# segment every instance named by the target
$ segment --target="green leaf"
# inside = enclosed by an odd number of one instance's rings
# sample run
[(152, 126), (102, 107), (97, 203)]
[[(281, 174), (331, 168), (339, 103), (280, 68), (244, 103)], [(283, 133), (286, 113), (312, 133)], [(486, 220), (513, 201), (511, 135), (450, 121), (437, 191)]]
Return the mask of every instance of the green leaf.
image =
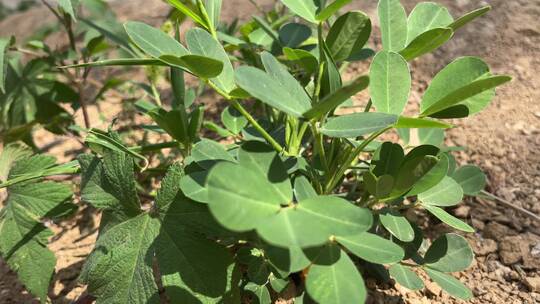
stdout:
[(404, 250), (398, 245), (377, 235), (366, 232), (358, 235), (336, 237), (336, 240), (355, 255), (369, 262), (379, 264), (390, 264), (398, 262), (402, 260), (404, 256)]
[(287, 47), (283, 47), (283, 52), (287, 59), (298, 65), (304, 69), (308, 74), (313, 74), (317, 70), (318, 66), (318, 59), (309, 52), (305, 50), (299, 49), (292, 49)]
[(212, 37), (209, 33), (202, 29), (198, 28), (192, 28), (186, 34), (186, 42), (190, 52), (195, 55), (199, 55), (217, 60), (223, 62), (223, 69), (219, 76), (210, 79), (217, 87), (227, 93), (231, 92), (235, 88), (234, 77), (233, 78), (234, 72), (233, 67), (227, 54), (220, 43)]
[(379, 219), (382, 225), (394, 236), (398, 239), (404, 242), (411, 242), (414, 238), (415, 234), (413, 229), (411, 225), (407, 219), (397, 212), (388, 210), (385, 210), (379, 214)]
[(425, 205), (423, 207), (440, 220), (450, 226), (456, 229), (466, 232), (473, 233), (475, 230), (471, 226), (451, 215), (445, 211), (441, 208), (435, 206)]
[(277, 246), (266, 245), (264, 248), (266, 256), (271, 264), (276, 268), (286, 273), (292, 273), (300, 271), (308, 267), (311, 263), (301, 248), (297, 246), (292, 246), (288, 248), (276, 247)]
[(302, 175), (296, 178), (295, 177), (294, 186), (294, 193), (296, 200), (297, 201), (301, 201), (316, 197), (317, 193), (311, 184), (309, 180), (304, 176)]
[(294, 206), (283, 208), (275, 215), (265, 220), (257, 226), (257, 232), (263, 239), (271, 244), (283, 247), (296, 246), (304, 248), (321, 245), (327, 242), (331, 236), (347, 236), (357, 234), (364, 232), (370, 228), (372, 223), (372, 216), (369, 210), (357, 207), (345, 200), (340, 198), (329, 196), (319, 196), (302, 201)]
[(486, 176), (481, 169), (475, 166), (471, 165), (468, 165), (461, 167), (450, 176), (461, 186), (465, 195), (473, 196), (478, 194), (485, 188), (486, 184)]
[(208, 191), (206, 187), (205, 188), (206, 180), (208, 175), (208, 171), (198, 171), (184, 175), (180, 181), (180, 187), (185, 195), (191, 199), (197, 202), (204, 203), (208, 203)]
[(421, 178), (415, 183), (413, 188), (407, 194), (407, 196), (411, 196), (419, 194), (424, 192), (439, 184), (442, 180), (447, 174), (449, 167), (449, 160), (446, 154), (440, 154), (440, 161), (430, 170)]
[(268, 52), (263, 52), (261, 55), (261, 59), (265, 69), (269, 76), (273, 78), (276, 81), (282, 86), (282, 90), (285, 90), (289, 92), (294, 100), (290, 101), (300, 104), (302, 108), (311, 106), (311, 100), (304, 89), (300, 84), (289, 72), (286, 67), (281, 64), (273, 55)]
[(402, 128), (438, 128), (445, 129), (453, 127), (452, 125), (446, 123), (431, 119), (423, 118), (416, 118), (400, 116), (398, 119), (398, 121), (394, 127), (399, 129)]
[(223, 64), (221, 61), (206, 57), (197, 55), (187, 55), (179, 57), (174, 55), (163, 55), (158, 58), (169, 65), (175, 66), (189, 70), (192, 73), (200, 78), (207, 79), (216, 77), (221, 74), (223, 68)]
[(469, 289), (462, 283), (458, 280), (452, 276), (435, 270), (429, 269), (425, 269), (426, 272), (432, 280), (440, 286), (445, 291), (451, 295), (457, 298), (467, 301), (473, 298), (473, 294), (470, 289)]
[(422, 34), (435, 28), (441, 28), (448, 27), (454, 20), (447, 8), (439, 4), (430, 2), (421, 2), (415, 6), (408, 18), (408, 26), (407, 43), (409, 43)]
[(147, 214), (142, 214), (138, 216), (116, 225), (100, 236), (82, 271), (81, 278), (84, 283), (88, 285), (88, 293), (98, 298), (98, 303), (159, 303), (158, 289), (154, 279), (152, 266), (153, 262), (153, 256), (150, 252), (152, 244), (158, 232), (159, 224), (157, 220), (152, 218)]
[(311, 119), (320, 117), (326, 114), (334, 109), (346, 101), (357, 93), (363, 90), (368, 87), (369, 83), (369, 76), (361, 76), (348, 85), (342, 87), (333, 93), (325, 97), (311, 108), (310, 110), (303, 114), (305, 118)]
[(284, 47), (295, 48), (301, 45), (305, 41), (311, 37), (312, 33), (311, 28), (303, 24), (297, 23), (287, 23), (279, 29), (279, 40)]
[(371, 33), (371, 22), (368, 16), (362, 12), (358, 11), (351, 11), (353, 12), (348, 12), (338, 18), (332, 25), (326, 38), (326, 42), (335, 61), (341, 61), (346, 60), (362, 49), (368, 40)]
[(192, 149), (192, 156), (195, 162), (205, 169), (210, 169), (217, 161), (221, 161), (236, 162), (234, 158), (225, 149), (222, 145), (217, 142), (207, 139), (203, 139), (194, 145)]
[(5, 89), (5, 85), (7, 73), (7, 65), (8, 67), (7, 54), (8, 48), (11, 43), (10, 39), (0, 39), (0, 93), (6, 93)]
[(404, 58), (400, 55), (392, 52), (382, 51), (375, 56), (370, 68), (370, 83), (369, 87), (372, 101), (378, 112), (400, 115), (402, 113), (407, 103), (411, 87), (411, 77), (408, 65)]
[(405, 156), (403, 149), (399, 144), (395, 144), (391, 142), (385, 142), (381, 144), (374, 154), (371, 163), (371, 171), (378, 177), (387, 174), (392, 176), (396, 176), (402, 163)]
[(491, 100), (492, 95), (486, 95), (479, 99), (475, 99), (483, 92), (492, 90), (493, 88), (510, 80), (509, 76), (491, 76), (489, 73), (489, 67), (482, 60), (475, 57), (462, 57), (449, 64), (435, 76), (422, 98), (421, 107), (422, 116), (428, 116), (458, 104), (462, 104), (468, 108), (468, 114), (473, 114), (484, 108)]
[(440, 147), (443, 145), (445, 136), (444, 130), (439, 128), (422, 128), (418, 130), (418, 134), (419, 140), (421, 144), (427, 144), (435, 146)]
[(319, 31), (319, 40), (320, 44), (319, 47), (322, 52), (320, 52), (320, 62), (324, 63), (323, 68), (323, 72), (321, 80), (320, 91), (320, 97), (324, 97), (337, 91), (342, 85), (341, 74), (339, 70), (336, 62), (333, 58), (330, 50), (326, 44), (321, 31)]
[(423, 288), (424, 284), (421, 278), (414, 272), (408, 267), (399, 264), (395, 264), (389, 267), (389, 273), (393, 279), (402, 286), (411, 290), (419, 290)]
[(382, 113), (366, 112), (360, 112), (362, 113), (357, 113), (329, 118), (327, 122), (322, 126), (321, 131), (324, 134), (331, 137), (351, 138), (376, 132), (386, 128), (396, 123), (398, 117), (395, 115)]
[(459, 203), (463, 198), (463, 191), (460, 185), (453, 179), (451, 177), (445, 176), (438, 184), (426, 191), (418, 194), (418, 198), (422, 203), (426, 205), (439, 206), (453, 206)]
[[(55, 255), (47, 248), (48, 239), (52, 236), (52, 232), (42, 224), (41, 220), (61, 217), (66, 209), (71, 207), (71, 199), (72, 193), (69, 185), (48, 181), (36, 180), (7, 187), (8, 196), (4, 207), (0, 212), (0, 254), (9, 267), (17, 273), (19, 279), (31, 293), (40, 299), (42, 304), (47, 301), (47, 294), (56, 263)], [(52, 157), (38, 155), (30, 157), (22, 150), (14, 150), (15, 146), (10, 145), (2, 152), (1, 161), (10, 167), (9, 171), (10, 177), (26, 174), (44, 169), (54, 165), (56, 160)], [(13, 166), (9, 165), (8, 160), (18, 159)]]
[(166, 0), (170, 5), (174, 7), (197, 23), (204, 27), (204, 28), (209, 29), (209, 26), (199, 14), (199, 12), (196, 12), (191, 9), (187, 6), (180, 1), (182, 0)]
[(408, 44), (406, 48), (400, 51), (399, 54), (408, 61), (412, 60), (436, 49), (448, 41), (453, 35), (453, 31), (449, 28), (435, 28), (421, 34)]
[(310, 297), (318, 303), (323, 304), (346, 303), (365, 303), (367, 292), (362, 278), (355, 265), (344, 251), (340, 250), (337, 245), (330, 245), (329, 249), (325, 249), (328, 253), (322, 253), (311, 267), (306, 280), (306, 290)]
[(448, 26), (451, 28), (455, 31), (468, 23), (481, 16), (482, 16), (491, 10), (491, 6), (487, 6), (480, 8), (470, 12), (461, 17), (456, 20), (451, 24)]
[(162, 61), (158, 59), (146, 58), (120, 58), (118, 59), (110, 59), (84, 63), (72, 65), (58, 67), (62, 69), (67, 68), (95, 67), (112, 66), (165, 66), (166, 64)]
[(9, 172), (14, 164), (19, 160), (29, 157), (32, 153), (31, 149), (25, 146), (16, 143), (12, 143), (4, 146), (1, 154), (0, 155), (0, 181), (6, 181), (8, 177)]
[(219, 25), (222, 6), (222, 4), (223, 0), (206, 0), (205, 8), (208, 14), (209, 20), (210, 20), (212, 24), (211, 23), (212, 28), (216, 29)]
[[(157, 260), (160, 268), (161, 278), (165, 292), (172, 302), (194, 304), (201, 303), (221, 303), (227, 292), (232, 287), (228, 285), (228, 268), (233, 262), (228, 250), (223, 246), (201, 237), (192, 231), (186, 230), (181, 221), (177, 216), (178, 205), (190, 203), (187, 201), (178, 200), (173, 202), (173, 206), (163, 218), (160, 232), (155, 244)], [(184, 216), (190, 216), (189, 212)]]
[(282, 204), (286, 205), (292, 201), (292, 189), (288, 180), (280, 179), (269, 179), (268, 176), (279, 177), (287, 174), (282, 163), (280, 164), (278, 159), (276, 163), (272, 162), (272, 166), (268, 168), (259, 167), (255, 165), (243, 164), (236, 164), (228, 162), (221, 162), (214, 166), (210, 172), (207, 181), (209, 204), (211, 212), (222, 225), (231, 230), (238, 231), (246, 231), (254, 229), (264, 219), (278, 212)]
[(351, 2), (351, 0), (336, 0), (331, 3), (331, 4), (327, 6), (319, 12), (316, 16), (316, 20), (319, 21), (325, 21), (337, 12), (344, 6)]
[(394, 178), (390, 175), (382, 175), (378, 177), (374, 175), (371, 171), (366, 171), (363, 175), (363, 179), (367, 188), (369, 192), (377, 198), (384, 198), (390, 194), (392, 190), (394, 182)]
[(431, 245), (427, 251), (424, 258), (425, 265), (429, 268), (443, 272), (456, 272), (465, 270), (471, 265), (474, 255), (466, 239), (459, 235), (450, 233), (437, 238)]
[(102, 161), (97, 156), (93, 156), (88, 154), (80, 155), (78, 159), (81, 166), (82, 175), (81, 182), (81, 190), (82, 200), (91, 204), (97, 208), (111, 210), (130, 216), (135, 216), (141, 212), (134, 176), (133, 159), (124, 153), (112, 151), (106, 151)]
[(284, 89), (283, 84), (278, 81), (267, 73), (254, 67), (243, 66), (236, 69), (235, 78), (238, 85), (252, 96), (277, 109), (295, 117), (302, 117), (303, 113), (310, 109), (311, 105), (308, 95), (299, 99), (296, 98), (299, 97), (295, 93)]
[(392, 193), (396, 197), (403, 194), (409, 190), (439, 162), (438, 158), (430, 154), (424, 155), (413, 156), (409, 156), (410, 152), (403, 162), (395, 179), (394, 189)]
[(407, 16), (405, 10), (399, 0), (380, 0), (378, 6), (378, 12), (382, 38), (383, 49), (386, 51), (400, 52), (405, 46), (407, 41)]
[(251, 259), (248, 264), (247, 275), (250, 281), (260, 285), (265, 285), (268, 281), (271, 272), (270, 271), (269, 266), (263, 257), (258, 256)]
[(221, 120), (225, 127), (234, 134), (238, 134), (247, 126), (248, 122), (246, 118), (240, 114), (237, 110), (230, 106), (228, 106), (221, 112)]
[(58, 6), (66, 13), (76, 22), (77, 18), (76, 9), (79, 4), (79, 0), (58, 0)]
[(251, 292), (255, 297), (255, 301), (250, 302), (250, 303), (259, 304), (271, 304), (271, 299), (270, 294), (268, 288), (264, 285), (260, 285), (249, 282), (244, 288), (244, 290)]
[(318, 1), (312, 0), (281, 0), (281, 2), (289, 8), (293, 12), (299, 16), (310, 22), (314, 23), (318, 23), (316, 18), (316, 14), (318, 9)]
[(185, 142), (188, 138), (188, 134), (185, 128), (186, 124), (187, 124), (185, 114), (182, 109), (178, 109), (167, 111), (162, 108), (156, 108), (146, 113), (158, 124), (158, 126), (161, 128), (177, 141), (181, 142)]
[(135, 44), (147, 54), (154, 58), (159, 59), (160, 56), (165, 55), (183, 56), (189, 54), (185, 47), (183, 46), (176, 40), (160, 30), (141, 22), (137, 22), (129, 21), (124, 26), (129, 37)]

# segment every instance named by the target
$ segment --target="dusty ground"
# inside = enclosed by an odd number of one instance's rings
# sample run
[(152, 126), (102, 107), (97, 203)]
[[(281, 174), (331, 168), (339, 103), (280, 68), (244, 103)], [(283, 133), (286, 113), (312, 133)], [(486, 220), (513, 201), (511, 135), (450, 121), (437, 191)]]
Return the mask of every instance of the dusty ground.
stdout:
[[(456, 16), (482, 5), (491, 4), (494, 10), (473, 25), (460, 30), (450, 42), (432, 55), (426, 55), (412, 64), (415, 91), (411, 99), (416, 103), (432, 77), (438, 70), (458, 56), (473, 55), (483, 57), (495, 72), (514, 75), (514, 82), (498, 90), (497, 99), (482, 113), (457, 123), (458, 127), (450, 131), (448, 144), (466, 146), (469, 150), (459, 155), (460, 161), (474, 163), (482, 167), (489, 176), (488, 190), (516, 205), (540, 215), (540, 103), (540, 77), (536, 74), (540, 69), (540, 20), (540, 0), (490, 1), (461, 0), (439, 0)], [(540, 225), (518, 213), (489, 201), (468, 199), (465, 204), (454, 210), (454, 214), (466, 220), (477, 229), (477, 233), (468, 236), (476, 254), (476, 263), (458, 277), (472, 289), (475, 295), (472, 303), (540, 303)], [(84, 290), (75, 280), (85, 255), (90, 249), (95, 237), (91, 230), (82, 232), (72, 222), (53, 229), (60, 233), (51, 243), (51, 249), (56, 252), (58, 259), (57, 272), (50, 295), (54, 303), (68, 303)], [(371, 292), (370, 302), (376, 303), (460, 303), (443, 294), (439, 288), (430, 284), (422, 292), (411, 292), (399, 286), (395, 288), (368, 282)], [(115, 9), (123, 20), (135, 19), (157, 24), (165, 14), (165, 5), (157, 0), (132, 0), (115, 3)], [(37, 27), (52, 20), (40, 7), (17, 16), (12, 16), (0, 23), (0, 36), (11, 34), (25, 36)], [(0, 303), (34, 303), (12, 273), (0, 261)], [(228, 20), (240, 12), (242, 18), (249, 18), (254, 8), (244, 0), (226, 0), (224, 15)], [(377, 23), (375, 16), (376, 1), (353, 1), (352, 7), (364, 10)], [(71, 156), (64, 153), (66, 146), (54, 146), (48, 151), (64, 160)], [(121, 107), (117, 104), (102, 110), (106, 119), (116, 116)], [(419, 1), (402, 0), (409, 12)], [(447, 228), (438, 224), (429, 233), (438, 233)], [(69, 148), (78, 149), (78, 143), (65, 139)], [(378, 29), (372, 44), (379, 44)], [(40, 144), (44, 145), (47, 137), (41, 137)], [(97, 110), (92, 108), (93, 117), (97, 117)], [(272, 1), (256, 1), (266, 5)], [(139, 10), (143, 2), (145, 9)]]

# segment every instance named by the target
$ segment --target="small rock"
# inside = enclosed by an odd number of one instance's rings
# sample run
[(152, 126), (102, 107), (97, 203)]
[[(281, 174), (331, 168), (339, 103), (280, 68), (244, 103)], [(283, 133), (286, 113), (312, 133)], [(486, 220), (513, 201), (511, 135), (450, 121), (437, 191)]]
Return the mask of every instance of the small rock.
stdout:
[(460, 206), (454, 210), (454, 213), (457, 217), (462, 218), (468, 218), (468, 217), (470, 213), (471, 207), (470, 207), (466, 205), (462, 205)]
[(508, 227), (501, 224), (497, 222), (490, 222), (485, 226), (484, 233), (484, 237), (496, 240), (501, 240), (501, 239), (509, 234), (510, 230)]
[(508, 237), (504, 237), (501, 242), (499, 246), (499, 253), (502, 263), (507, 265), (511, 265), (517, 263), (521, 261), (523, 257), (529, 254), (528, 242), (524, 240), (521, 236), (510, 236)]
[(427, 282), (426, 281), (425, 286), (427, 290), (427, 291), (436, 296), (440, 296), (442, 290), (440, 286), (433, 282)]
[(497, 243), (494, 240), (490, 239), (480, 239), (473, 243), (473, 249), (475, 253), (479, 256), (484, 256), (497, 251), (498, 247)]
[(525, 278), (525, 284), (529, 289), (530, 291), (535, 292), (540, 292), (540, 277), (529, 277)]

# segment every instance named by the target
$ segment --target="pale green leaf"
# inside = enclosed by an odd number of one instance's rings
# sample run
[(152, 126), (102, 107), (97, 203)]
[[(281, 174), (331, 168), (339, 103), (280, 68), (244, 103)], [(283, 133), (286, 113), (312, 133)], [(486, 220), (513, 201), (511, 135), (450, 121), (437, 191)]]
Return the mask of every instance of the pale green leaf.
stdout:
[(275, 215), (267, 219), (257, 226), (257, 231), (261, 237), (271, 244), (282, 247), (297, 246), (302, 248), (316, 246), (324, 244), (332, 236), (346, 236), (358, 234), (364, 232), (369, 229), (372, 223), (372, 214), (366, 209), (357, 207), (345, 200), (340, 198), (329, 196), (319, 196), (304, 200), (294, 206), (283, 208)]
[(355, 265), (344, 251), (340, 250), (338, 246), (331, 245), (327, 253), (322, 253), (311, 267), (306, 280), (306, 290), (311, 298), (321, 304), (350, 303), (364, 303), (366, 299), (367, 293), (362, 276), (358, 271)]
[(376, 132), (384, 129), (396, 123), (398, 116), (390, 114), (369, 112), (362, 112), (329, 118), (327, 122), (322, 126), (321, 131), (324, 134), (331, 137), (352, 138)]
[(467, 288), (464, 284), (452, 276), (435, 270), (429, 269), (425, 269), (430, 278), (441, 287), (445, 291), (451, 295), (457, 298), (467, 301), (473, 298), (473, 294), (471, 290)]
[(408, 267), (404, 266), (400, 264), (394, 264), (388, 269), (391, 276), (395, 281), (404, 287), (411, 290), (419, 290), (423, 288), (424, 284), (421, 278), (414, 272)]
[(458, 204), (463, 198), (463, 191), (461, 187), (455, 180), (448, 176), (444, 176), (444, 178), (437, 184), (426, 191), (418, 194), (418, 198), (422, 203), (426, 205), (439, 206), (452, 206)]
[(453, 35), (452, 29), (448, 28), (435, 28), (421, 34), (408, 44), (406, 48), (400, 51), (399, 54), (402, 55), (405, 60), (409, 61), (421, 56), (434, 50), (438, 48), (449, 40)]
[(369, 262), (379, 264), (390, 264), (398, 262), (402, 260), (404, 256), (404, 250), (398, 245), (377, 235), (365, 232), (361, 234), (348, 236), (340, 236), (336, 237), (336, 240), (355, 255)]
[(468, 165), (461, 167), (450, 176), (461, 186), (465, 195), (476, 195), (484, 189), (486, 185), (486, 176), (481, 169), (475, 166), (471, 165)]
[(234, 77), (234, 70), (229, 58), (222, 45), (207, 32), (205, 30), (198, 28), (192, 28), (186, 34), (186, 42), (190, 52), (193, 54), (210, 58), (223, 62), (223, 67), (222, 72), (216, 77), (210, 79), (217, 87), (227, 93), (231, 92), (235, 88)]
[(338, 11), (344, 6), (351, 2), (351, 0), (335, 0), (319, 12), (316, 16), (316, 20), (319, 21), (325, 21)]
[(405, 46), (407, 41), (407, 16), (405, 10), (399, 0), (380, 0), (378, 6), (378, 12), (382, 38), (383, 49), (386, 51), (400, 52)]
[(435, 206), (425, 205), (423, 207), (440, 220), (450, 226), (456, 229), (466, 232), (473, 233), (475, 230), (471, 226), (451, 215), (441, 208)]
[(407, 103), (411, 87), (411, 77), (408, 65), (404, 58), (400, 54), (384, 51), (377, 54), (373, 60), (370, 69), (370, 83), (369, 88), (373, 104), (378, 112), (400, 115), (403, 111)]
[(439, 4), (431, 2), (421, 2), (415, 6), (408, 18), (408, 32), (407, 39), (409, 43), (423, 33), (438, 27), (448, 27), (454, 20), (447, 8)]
[(411, 242), (414, 238), (415, 234), (413, 229), (411, 225), (407, 219), (403, 216), (395, 211), (385, 210), (379, 214), (379, 219), (384, 228), (390, 232), (394, 236), (398, 239), (404, 242)]
[(433, 242), (427, 251), (424, 257), (425, 266), (443, 272), (458, 272), (467, 269), (471, 264), (474, 256), (473, 252), (466, 239), (459, 235), (450, 233), (440, 237)]
[(216, 162), (221, 161), (236, 162), (232, 155), (225, 150), (224, 146), (215, 141), (207, 139), (203, 139), (195, 144), (192, 149), (192, 156), (194, 161), (202, 167), (206, 169), (210, 169)]
[(299, 16), (310, 22), (314, 23), (318, 22), (316, 18), (318, 8), (318, 4), (317, 6), (318, 1), (312, 0), (281, 0), (281, 2), (287, 6), (290, 10)]
[(468, 23), (481, 16), (482, 16), (491, 10), (491, 6), (487, 6), (480, 8), (470, 12), (464, 15), (456, 20), (451, 24), (448, 26), (451, 28), (455, 31)]
[(425, 118), (416, 118), (410, 117), (400, 116), (397, 122), (394, 127), (398, 129), (405, 128), (419, 128), (417, 129), (425, 128), (438, 128), (445, 129), (453, 127), (452, 125), (439, 121), (431, 119)]
[(141, 22), (129, 21), (124, 26), (127, 33), (132, 41), (147, 54), (156, 59), (163, 55), (167, 55), (182, 56), (190, 54), (183, 45), (162, 31), (158, 29)]

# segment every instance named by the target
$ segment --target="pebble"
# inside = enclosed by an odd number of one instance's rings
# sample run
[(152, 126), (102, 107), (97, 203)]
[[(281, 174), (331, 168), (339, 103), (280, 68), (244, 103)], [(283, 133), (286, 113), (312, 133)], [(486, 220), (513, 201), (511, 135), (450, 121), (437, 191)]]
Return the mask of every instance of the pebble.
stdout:
[(527, 277), (525, 280), (525, 284), (526, 284), (530, 291), (535, 292), (540, 292), (540, 277)]

